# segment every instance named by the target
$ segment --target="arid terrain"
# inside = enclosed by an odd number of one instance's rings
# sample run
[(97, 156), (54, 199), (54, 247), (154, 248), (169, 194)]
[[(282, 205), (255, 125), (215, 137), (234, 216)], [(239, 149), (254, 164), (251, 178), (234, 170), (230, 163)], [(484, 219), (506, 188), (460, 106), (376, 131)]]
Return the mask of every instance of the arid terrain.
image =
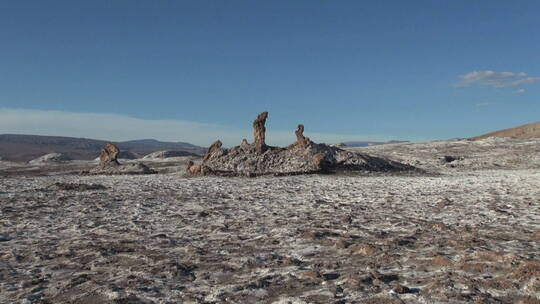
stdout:
[(412, 165), (424, 171), (411, 173), (371, 173), (266, 177), (190, 177), (184, 173), (191, 156), (160, 159), (120, 160), (125, 163), (141, 161), (158, 173), (147, 175), (90, 175), (86, 173), (97, 162), (79, 161), (39, 164), (0, 162), (0, 303), (403, 303), (540, 303), (540, 139), (507, 139), (489, 138), (476, 141), (456, 140), (421, 143), (403, 143), (347, 149)]
[(521, 139), (540, 138), (540, 122), (536, 122), (520, 126), (502, 130), (492, 132), (482, 135), (475, 137), (475, 139), (485, 139), (490, 137), (511, 138)]

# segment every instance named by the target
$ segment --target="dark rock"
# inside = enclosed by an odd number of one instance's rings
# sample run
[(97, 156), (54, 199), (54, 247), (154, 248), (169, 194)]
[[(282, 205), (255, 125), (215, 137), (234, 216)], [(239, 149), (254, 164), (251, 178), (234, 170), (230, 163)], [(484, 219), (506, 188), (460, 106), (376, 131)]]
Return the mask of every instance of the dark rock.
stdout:
[(443, 157), (444, 162), (449, 163), (450, 163), (457, 160), (461, 160), (465, 159), (463, 157), (455, 156), (453, 156), (447, 155)]
[(108, 188), (100, 184), (90, 184), (68, 183), (63, 183), (57, 182), (47, 187), (48, 190), (55, 190), (72, 191), (76, 191), (97, 190), (104, 190)]
[(322, 277), (326, 280), (334, 280), (340, 277), (341, 276), (337, 273), (324, 273), (326, 274), (322, 274)]
[(411, 293), (411, 289), (410, 289), (406, 286), (399, 284), (394, 288), (395, 293), (402, 294)]
[(0, 242), (6, 242), (12, 240), (12, 237), (9, 235), (4, 233), (0, 233)]
[(198, 215), (200, 217), (206, 217), (210, 215), (209, 213), (205, 211), (201, 211)]

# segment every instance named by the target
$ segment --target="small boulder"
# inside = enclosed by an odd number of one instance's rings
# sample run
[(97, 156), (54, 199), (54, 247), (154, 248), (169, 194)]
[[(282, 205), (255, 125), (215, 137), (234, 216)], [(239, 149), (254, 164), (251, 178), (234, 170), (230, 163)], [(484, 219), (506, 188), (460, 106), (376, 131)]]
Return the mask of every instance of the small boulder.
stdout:
[(455, 156), (447, 155), (442, 158), (442, 160), (446, 163), (450, 163), (456, 161), (463, 160), (464, 158), (460, 156)]

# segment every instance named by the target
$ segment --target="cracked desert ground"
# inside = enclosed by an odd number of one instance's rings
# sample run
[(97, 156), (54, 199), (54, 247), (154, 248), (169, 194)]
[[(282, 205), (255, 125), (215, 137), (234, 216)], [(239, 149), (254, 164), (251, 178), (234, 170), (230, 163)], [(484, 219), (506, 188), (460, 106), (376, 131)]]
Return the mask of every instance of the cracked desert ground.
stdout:
[[(146, 164), (158, 168), (159, 174), (128, 176), (79, 175), (59, 169), (62, 165), (35, 167), (4, 162), (0, 179), (0, 303), (540, 303), (540, 140), (485, 139), (480, 141), (455, 140), (425, 143), (408, 143), (352, 149), (415, 165), (427, 173), (387, 175), (383, 174), (318, 175), (249, 178), (189, 177), (184, 176), (186, 159)], [(445, 155), (458, 157), (453, 163), (443, 161)], [(86, 164), (70, 164), (72, 170)], [(75, 184), (72, 190), (61, 185)], [(83, 188), (85, 184), (104, 186)]]

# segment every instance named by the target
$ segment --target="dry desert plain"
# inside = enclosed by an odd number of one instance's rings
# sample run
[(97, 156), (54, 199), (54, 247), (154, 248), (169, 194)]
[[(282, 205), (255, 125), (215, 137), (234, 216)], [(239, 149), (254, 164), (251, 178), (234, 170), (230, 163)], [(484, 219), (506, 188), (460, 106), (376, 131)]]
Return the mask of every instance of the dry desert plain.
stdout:
[(419, 173), (386, 174), (306, 175), (276, 177), (189, 177), (184, 174), (188, 157), (161, 160), (139, 160), (159, 173), (148, 175), (90, 175), (77, 173), (96, 163), (76, 161), (58, 164), (20, 164), (0, 162), (0, 303), (387, 303), (540, 303), (540, 139), (488, 139), (476, 141), (455, 140), (420, 143), (406, 143), (349, 149), (410, 164), (426, 171)]

